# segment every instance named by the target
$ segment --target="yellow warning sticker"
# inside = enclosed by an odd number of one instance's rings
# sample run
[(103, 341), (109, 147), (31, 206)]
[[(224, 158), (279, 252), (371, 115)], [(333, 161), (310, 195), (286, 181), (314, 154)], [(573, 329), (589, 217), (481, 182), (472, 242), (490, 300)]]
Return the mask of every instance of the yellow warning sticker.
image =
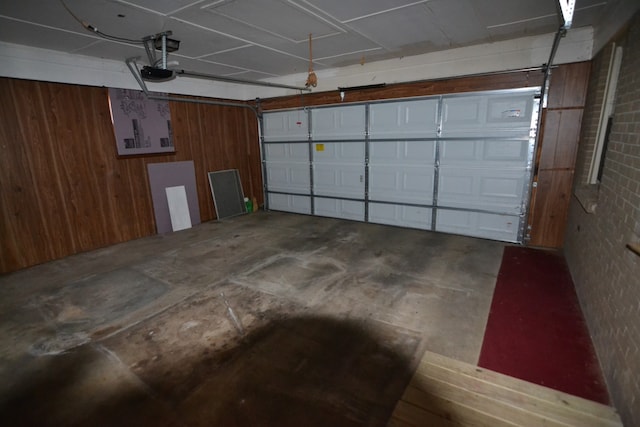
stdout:
[(319, 143), (315, 145), (316, 147), (316, 151), (320, 152), (324, 151), (325, 147), (324, 144), (319, 144)]

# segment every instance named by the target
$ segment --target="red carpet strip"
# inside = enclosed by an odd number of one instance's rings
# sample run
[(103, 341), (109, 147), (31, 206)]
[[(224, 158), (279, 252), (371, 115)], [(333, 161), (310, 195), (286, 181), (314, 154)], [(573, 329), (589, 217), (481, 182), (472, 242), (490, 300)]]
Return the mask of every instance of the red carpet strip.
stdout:
[(563, 257), (554, 253), (520, 247), (506, 247), (495, 289), (478, 366), (604, 404), (609, 404), (609, 397), (584, 319), (577, 298), (572, 280)]

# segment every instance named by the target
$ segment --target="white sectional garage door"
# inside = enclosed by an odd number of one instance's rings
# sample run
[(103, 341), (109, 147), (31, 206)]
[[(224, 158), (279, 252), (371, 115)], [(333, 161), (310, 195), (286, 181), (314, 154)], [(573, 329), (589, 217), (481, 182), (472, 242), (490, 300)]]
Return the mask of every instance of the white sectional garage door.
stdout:
[(525, 230), (537, 116), (539, 87), (501, 91), (469, 93), (416, 99), (398, 100), (270, 112), (264, 113), (262, 122), (263, 166), (267, 209), (340, 218), (466, 235), (521, 243)]

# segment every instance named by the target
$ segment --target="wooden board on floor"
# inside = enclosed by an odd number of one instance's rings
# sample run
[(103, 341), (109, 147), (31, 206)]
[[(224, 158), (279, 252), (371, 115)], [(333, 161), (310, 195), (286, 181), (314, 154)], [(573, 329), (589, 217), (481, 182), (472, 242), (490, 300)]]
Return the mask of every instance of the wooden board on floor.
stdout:
[(529, 425), (598, 427), (607, 426), (623, 426), (614, 408), (574, 396), (441, 356), (434, 353), (426, 352), (404, 395), (398, 403), (389, 422), (388, 426), (419, 426), (423, 425), (444, 426), (525, 426)]

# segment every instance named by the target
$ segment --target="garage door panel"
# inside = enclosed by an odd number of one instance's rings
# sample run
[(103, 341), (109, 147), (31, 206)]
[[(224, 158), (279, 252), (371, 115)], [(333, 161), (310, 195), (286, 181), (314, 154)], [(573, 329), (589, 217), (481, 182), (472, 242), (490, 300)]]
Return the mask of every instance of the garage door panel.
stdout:
[(311, 214), (311, 198), (308, 196), (304, 196), (281, 194), (275, 194), (271, 193), (268, 195), (269, 209), (272, 210), (306, 214)]
[(492, 170), (486, 170), (466, 168), (441, 168), (439, 177), (438, 196), (438, 204), (441, 206), (480, 209), (494, 211), (520, 213), (527, 174), (526, 171)]
[(309, 147), (307, 143), (272, 143), (268, 144), (265, 144), (265, 148), (264, 152), (266, 161), (281, 161), (302, 162), (306, 162), (308, 165), (309, 159)]
[(270, 191), (305, 193), (310, 194), (310, 173), (308, 164), (282, 163), (275, 162), (266, 164), (266, 170), (268, 186)]
[(524, 169), (527, 165), (529, 140), (514, 140), (486, 139), (468, 140), (443, 140), (440, 144), (440, 164), (444, 166), (479, 166), (495, 169), (500, 168), (519, 168)]
[(517, 242), (518, 238), (519, 220), (519, 216), (515, 215), (504, 215), (476, 212), (439, 209), (436, 221), (436, 231), (444, 232), (511, 242)]
[(307, 112), (298, 110), (296, 111), (288, 111), (264, 113), (263, 118), (263, 137), (265, 141), (301, 140), (308, 140), (308, 123)]
[(314, 140), (329, 140), (364, 139), (366, 126), (364, 105), (359, 105), (355, 106), (343, 106), (337, 107), (319, 108), (311, 110), (312, 120), (312, 133)]
[(370, 164), (388, 164), (411, 165), (433, 165), (435, 162), (435, 141), (370, 141)]
[(432, 210), (428, 208), (376, 203), (370, 203), (369, 208), (369, 222), (383, 224), (428, 230), (431, 230)]
[(314, 143), (313, 159), (314, 163), (321, 164), (349, 163), (364, 164), (365, 152), (365, 143), (364, 142), (348, 142)]
[(314, 202), (315, 206), (315, 215), (354, 220), (360, 221), (364, 221), (364, 202), (324, 198), (316, 198)]
[(313, 169), (314, 171), (314, 193), (319, 195), (349, 197), (364, 199), (364, 168), (362, 165), (336, 164), (315, 164)]
[(485, 140), (483, 146), (483, 153), (482, 158), (486, 161), (513, 162), (522, 165), (527, 165), (528, 157), (529, 139), (524, 140)]
[[(538, 103), (535, 94), (539, 88), (445, 95), (427, 98), (335, 105), (328, 107), (311, 107), (305, 112), (298, 111), (267, 113), (264, 128), (265, 175), (269, 197), (274, 209), (407, 227), (439, 231), (514, 242), (522, 238), (521, 219), (526, 210), (533, 151), (532, 127)], [(269, 191), (290, 194), (275, 195)]]
[(495, 136), (499, 135), (528, 136), (531, 125), (531, 118), (534, 106), (534, 100), (531, 92), (511, 94), (481, 94), (465, 96), (443, 97), (443, 123), (441, 137), (470, 136)]
[(491, 127), (512, 128), (519, 128), (527, 130), (527, 134), (531, 123), (531, 117), (533, 106), (533, 98), (528, 94), (519, 94), (496, 96), (492, 96), (488, 98), (487, 113), (487, 122)]
[(420, 204), (431, 204), (433, 200), (433, 191), (434, 167), (424, 167), (406, 166), (401, 170), (394, 166), (385, 166), (377, 165), (370, 167), (369, 178), (369, 198), (372, 200), (402, 202)]
[(369, 135), (372, 138), (415, 137), (436, 136), (437, 129), (438, 109), (439, 99), (428, 99), (422, 100), (391, 102), (370, 105)]
[(457, 97), (443, 100), (443, 120), (442, 137), (448, 133), (459, 132), (476, 129), (482, 127), (486, 113), (486, 97), (482, 96), (468, 96), (464, 97)]

